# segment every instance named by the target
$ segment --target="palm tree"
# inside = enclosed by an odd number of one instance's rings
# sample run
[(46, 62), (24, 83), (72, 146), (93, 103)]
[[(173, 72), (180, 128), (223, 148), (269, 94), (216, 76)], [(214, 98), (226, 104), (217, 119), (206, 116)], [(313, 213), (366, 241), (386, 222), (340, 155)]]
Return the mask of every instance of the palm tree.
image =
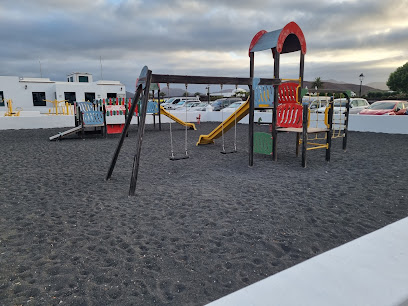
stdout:
[(323, 84), (324, 84), (321, 79), (320, 77), (316, 77), (316, 78), (312, 84), (312, 87), (316, 89), (320, 89), (323, 88)]

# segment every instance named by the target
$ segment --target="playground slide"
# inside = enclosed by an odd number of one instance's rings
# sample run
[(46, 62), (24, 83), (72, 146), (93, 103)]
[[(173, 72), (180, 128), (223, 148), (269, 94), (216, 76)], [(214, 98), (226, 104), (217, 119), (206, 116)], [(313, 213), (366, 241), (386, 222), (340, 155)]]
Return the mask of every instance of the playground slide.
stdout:
[(77, 126), (64, 132), (59, 133), (56, 135), (49, 137), (49, 140), (54, 140), (59, 139), (63, 137), (77, 132), (81, 130), (82, 127), (81, 126)]
[(185, 122), (181, 120), (177, 117), (168, 112), (161, 106), (160, 107), (160, 114), (164, 115), (176, 122), (184, 126), (187, 126), (188, 128), (196, 130), (195, 124), (193, 123), (191, 123)]
[(238, 122), (243, 118), (249, 113), (249, 99), (243, 104), (222, 123), (213, 130), (210, 134), (206, 135), (200, 135), (200, 137), (196, 145), (205, 144), (209, 144), (214, 143), (214, 139), (215, 139), (219, 138), (222, 134), (224, 129), (224, 133), (225, 133), (231, 128), (235, 125), (235, 122)]

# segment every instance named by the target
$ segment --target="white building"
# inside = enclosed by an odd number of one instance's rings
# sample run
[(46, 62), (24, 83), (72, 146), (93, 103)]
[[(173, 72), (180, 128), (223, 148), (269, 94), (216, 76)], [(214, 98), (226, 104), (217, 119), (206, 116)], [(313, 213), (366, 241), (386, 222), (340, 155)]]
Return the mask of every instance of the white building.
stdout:
[(94, 99), (119, 98), (126, 98), (126, 87), (119, 81), (111, 81), (101, 80), (93, 83), (92, 74), (75, 72), (67, 76), (67, 82), (52, 81), (48, 78), (20, 78), (16, 76), (0, 76), (0, 112), (6, 111), (6, 103), (3, 101), (10, 99), (13, 101), (13, 108), (20, 108), (24, 111), (39, 111), (42, 113), (48, 113), (49, 109), (53, 107), (53, 104), (43, 100), (57, 100), (59, 101), (66, 100), (71, 103), (75, 101), (93, 101)]

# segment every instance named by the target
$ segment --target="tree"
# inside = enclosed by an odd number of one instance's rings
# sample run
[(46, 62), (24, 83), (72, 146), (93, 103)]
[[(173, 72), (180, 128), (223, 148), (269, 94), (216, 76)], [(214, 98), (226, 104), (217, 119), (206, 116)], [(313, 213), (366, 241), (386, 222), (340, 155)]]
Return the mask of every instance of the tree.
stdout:
[(320, 77), (316, 77), (316, 78), (312, 84), (312, 86), (315, 90), (316, 88), (318, 89), (323, 88), (323, 84), (325, 83), (322, 82)]
[(408, 62), (402, 66), (397, 68), (396, 71), (392, 72), (390, 75), (386, 84), (391, 90), (399, 92), (404, 92), (402, 93), (408, 94)]

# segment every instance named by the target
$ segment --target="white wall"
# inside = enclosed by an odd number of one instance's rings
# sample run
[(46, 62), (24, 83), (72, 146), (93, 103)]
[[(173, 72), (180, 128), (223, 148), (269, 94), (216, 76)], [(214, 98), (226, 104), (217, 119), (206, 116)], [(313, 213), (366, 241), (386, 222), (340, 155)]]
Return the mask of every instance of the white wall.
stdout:
[[(370, 132), (401, 134), (408, 134), (408, 115), (394, 116), (377, 116), (355, 115), (350, 115), (349, 126), (349, 131)], [(52, 127), (74, 127), (74, 121), (73, 116), (63, 116), (43, 115), (40, 117), (37, 112), (29, 112), (25, 111), (21, 112), (21, 117), (26, 117), (30, 116), (31, 120), (14, 117), (4, 117), (5, 107), (0, 107), (0, 130), (9, 129), (51, 128)], [(186, 112), (180, 111), (169, 111), (174, 115), (184, 121), (196, 123), (198, 114), (201, 114), (201, 122), (221, 122), (222, 119), (226, 120), (230, 113), (214, 112), (187, 112), (187, 121), (186, 118)], [(262, 123), (267, 123), (271, 122), (272, 116), (272, 112), (255, 112), (255, 122), (257, 122), (258, 118), (262, 118)], [(124, 116), (108, 116), (106, 120), (110, 123), (117, 123), (124, 122)], [(153, 115), (148, 115), (146, 119), (146, 124), (153, 124)], [(167, 123), (171, 120), (165, 116), (161, 116), (162, 123)], [(248, 115), (239, 122), (241, 123), (248, 124)], [(132, 124), (137, 124), (137, 117), (132, 118)], [(158, 123), (158, 118), (156, 115), (156, 123)], [(311, 114), (311, 119), (314, 117)], [(323, 114), (322, 118), (318, 118), (323, 120)]]

